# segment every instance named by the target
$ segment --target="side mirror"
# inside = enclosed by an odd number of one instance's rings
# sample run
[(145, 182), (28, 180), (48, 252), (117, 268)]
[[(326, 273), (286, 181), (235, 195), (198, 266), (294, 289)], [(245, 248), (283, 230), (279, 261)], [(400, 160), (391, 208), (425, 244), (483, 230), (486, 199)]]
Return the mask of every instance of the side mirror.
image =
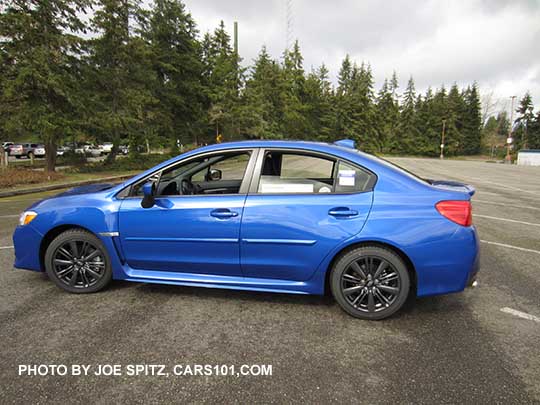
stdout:
[(210, 169), (209, 173), (208, 174), (208, 180), (211, 181), (217, 181), (222, 179), (222, 174), (221, 170), (215, 169)]
[(151, 208), (155, 203), (156, 183), (153, 181), (148, 181), (142, 186), (143, 194), (143, 198), (141, 202), (141, 206), (144, 208)]

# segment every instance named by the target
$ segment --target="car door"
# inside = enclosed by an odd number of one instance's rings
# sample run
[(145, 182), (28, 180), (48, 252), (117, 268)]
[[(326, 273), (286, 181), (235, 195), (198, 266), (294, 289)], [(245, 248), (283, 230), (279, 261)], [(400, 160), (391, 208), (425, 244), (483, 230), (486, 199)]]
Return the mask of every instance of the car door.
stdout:
[[(133, 268), (154, 271), (166, 271), (195, 274), (209, 274), (229, 276), (242, 276), (239, 260), (239, 235), (243, 207), (255, 161), (254, 150), (242, 150), (227, 154), (223, 152), (198, 157), (181, 162), (154, 174), (153, 178), (159, 178), (154, 206), (146, 209), (141, 207), (141, 187), (147, 179), (132, 187), (129, 197), (123, 200), (119, 213), (119, 232), (122, 249), (128, 265)], [(217, 193), (208, 193), (209, 185), (205, 189), (193, 187), (189, 194), (185, 181), (191, 182), (203, 171), (208, 172), (216, 161), (228, 169), (222, 173), (226, 178), (210, 180), (216, 183), (223, 181), (227, 187), (216, 184)]]
[(304, 281), (309, 279), (322, 261), (337, 245), (360, 232), (368, 216), (372, 204), (373, 194), (372, 190), (376, 180), (375, 175), (364, 169), (331, 156), (296, 150), (267, 149), (260, 152), (249, 194), (246, 199), (241, 229), (241, 265), (245, 277)]

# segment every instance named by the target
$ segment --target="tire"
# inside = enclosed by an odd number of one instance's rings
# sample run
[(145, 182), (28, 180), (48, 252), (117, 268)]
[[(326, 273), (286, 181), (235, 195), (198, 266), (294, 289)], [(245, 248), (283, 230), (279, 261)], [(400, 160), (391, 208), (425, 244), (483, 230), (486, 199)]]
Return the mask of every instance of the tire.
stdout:
[(102, 242), (94, 235), (86, 231), (78, 229), (72, 229), (64, 232), (55, 238), (48, 247), (45, 256), (45, 266), (47, 275), (57, 286), (71, 293), (91, 293), (99, 291), (109, 284), (112, 278), (112, 269), (107, 251)]
[(336, 301), (345, 312), (357, 318), (368, 320), (378, 320), (386, 318), (392, 315), (402, 308), (407, 299), (410, 289), (410, 277), (405, 262), (392, 250), (376, 246), (363, 246), (344, 253), (337, 259), (331, 271), (330, 280), (331, 291)]

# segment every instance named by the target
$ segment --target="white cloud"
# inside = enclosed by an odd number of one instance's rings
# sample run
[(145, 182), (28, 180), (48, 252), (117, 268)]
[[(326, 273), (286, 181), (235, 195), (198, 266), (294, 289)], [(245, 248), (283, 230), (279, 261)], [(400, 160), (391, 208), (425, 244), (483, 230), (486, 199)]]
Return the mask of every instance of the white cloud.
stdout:
[[(342, 59), (347, 53), (358, 62), (365, 61), (371, 63), (378, 87), (396, 69), (403, 88), (410, 75), (414, 77), (419, 90), (424, 91), (429, 85), (437, 87), (443, 83), (448, 86), (455, 82), (464, 87), (476, 80), (484, 93), (493, 91), (495, 97), (506, 101), (510, 95), (522, 96), (529, 89), (536, 105), (540, 105), (540, 17), (540, 1), (478, 0), (447, 1), (437, 0), (397, 1), (356, 0), (326, 1), (292, 0), (294, 37), (299, 39), (307, 70), (324, 62), (335, 78)], [(187, 0), (185, 4), (196, 20), (201, 32), (212, 31), (223, 18), (231, 34), (234, 20), (239, 22), (239, 50), (246, 64), (251, 63), (264, 43), (273, 57), (280, 58), (286, 42), (286, 0), (260, 1)]]

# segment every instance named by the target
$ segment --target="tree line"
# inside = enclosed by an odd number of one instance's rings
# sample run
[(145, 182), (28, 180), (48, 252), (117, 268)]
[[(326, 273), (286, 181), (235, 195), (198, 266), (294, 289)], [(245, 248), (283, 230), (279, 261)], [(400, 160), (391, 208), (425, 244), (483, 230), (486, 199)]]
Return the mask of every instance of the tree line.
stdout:
[[(54, 170), (57, 145), (68, 140), (86, 139), (98, 142), (111, 141), (115, 144), (107, 159), (113, 160), (121, 143), (130, 142), (130, 153), (137, 153), (139, 145), (146, 143), (175, 148), (179, 144), (195, 144), (242, 139), (289, 139), (331, 141), (342, 138), (353, 138), (362, 150), (370, 152), (435, 156), (439, 154), (443, 127), (445, 134), (445, 155), (478, 154), (488, 133), (482, 121), (481, 104), (477, 85), (430, 88), (423, 94), (417, 93), (412, 76), (401, 93), (396, 72), (376, 92), (370, 64), (363, 62), (358, 64), (346, 56), (341, 63), (336, 86), (331, 83), (329, 69), (323, 64), (307, 73), (298, 41), (278, 59), (271, 57), (264, 46), (249, 68), (244, 65), (223, 22), (212, 32), (199, 36), (196, 23), (180, 0), (154, 0), (150, 7), (143, 7), (142, 0), (4, 0), (0, 5), (0, 136), (7, 140), (34, 136), (44, 142), (47, 153), (47, 170)], [(518, 126), (532, 147), (537, 137), (539, 116), (534, 116), (531, 103), (518, 118)], [(497, 131), (502, 132), (501, 122), (497, 122)]]

